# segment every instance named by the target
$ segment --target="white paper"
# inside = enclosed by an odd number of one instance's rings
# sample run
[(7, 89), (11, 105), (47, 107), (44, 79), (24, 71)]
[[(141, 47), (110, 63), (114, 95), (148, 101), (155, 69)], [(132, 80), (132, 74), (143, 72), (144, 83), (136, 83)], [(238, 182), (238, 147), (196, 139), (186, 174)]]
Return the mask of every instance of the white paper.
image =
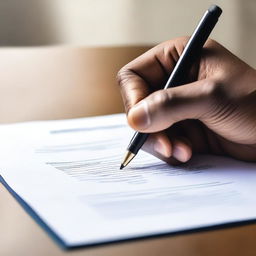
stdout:
[(177, 167), (172, 167), (141, 151), (125, 170), (119, 170), (125, 149), (134, 132), (126, 125), (125, 116), (121, 114), (101, 117), (67, 120), (23, 123), (0, 126), (0, 173), (11, 188), (31, 206), (34, 210), (67, 246), (78, 246), (154, 235), (201, 228), (239, 221), (251, 220), (256, 218), (256, 165), (221, 157), (205, 156), (196, 156), (187, 164)]

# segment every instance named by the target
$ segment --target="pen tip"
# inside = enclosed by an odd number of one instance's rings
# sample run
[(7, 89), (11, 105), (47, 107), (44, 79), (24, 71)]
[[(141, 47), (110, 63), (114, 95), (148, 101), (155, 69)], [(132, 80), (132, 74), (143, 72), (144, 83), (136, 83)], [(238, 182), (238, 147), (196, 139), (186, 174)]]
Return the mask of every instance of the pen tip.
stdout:
[(123, 166), (125, 165), (121, 164), (120, 169), (121, 170), (125, 167)]

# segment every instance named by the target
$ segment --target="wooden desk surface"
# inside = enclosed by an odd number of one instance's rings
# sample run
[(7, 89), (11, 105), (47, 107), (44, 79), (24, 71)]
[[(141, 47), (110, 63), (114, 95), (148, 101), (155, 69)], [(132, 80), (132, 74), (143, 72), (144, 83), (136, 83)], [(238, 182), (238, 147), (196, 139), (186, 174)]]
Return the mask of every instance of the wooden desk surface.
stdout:
[[(0, 49), (0, 122), (11, 122), (31, 120), (67, 118), (112, 113), (122, 111), (122, 104), (115, 81), (115, 75), (118, 69), (130, 60), (145, 51), (147, 47), (121, 47), (117, 48), (94, 49), (74, 48), (49, 48), (15, 49)], [(222, 256), (233, 255), (256, 255), (256, 225), (250, 225), (227, 229), (153, 239), (97, 247), (66, 252), (60, 249), (21, 207), (0, 184), (0, 256), (7, 256), (53, 256), (68, 255), (72, 256), (89, 255), (113, 256), (140, 255), (150, 256), (157, 255), (168, 255), (177, 256), (190, 255), (194, 256), (203, 255)]]

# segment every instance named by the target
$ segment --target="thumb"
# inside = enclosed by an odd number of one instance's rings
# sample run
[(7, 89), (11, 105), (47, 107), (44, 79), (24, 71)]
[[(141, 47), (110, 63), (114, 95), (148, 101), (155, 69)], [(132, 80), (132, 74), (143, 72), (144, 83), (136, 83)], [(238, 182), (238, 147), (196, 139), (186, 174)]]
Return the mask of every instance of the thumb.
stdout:
[(211, 113), (222, 105), (222, 93), (219, 84), (211, 80), (205, 79), (177, 87), (156, 91), (132, 107), (128, 114), (128, 122), (131, 127), (138, 131), (149, 133), (156, 132), (166, 129), (175, 123), (187, 119), (198, 119), (202, 121), (205, 119), (209, 120)]

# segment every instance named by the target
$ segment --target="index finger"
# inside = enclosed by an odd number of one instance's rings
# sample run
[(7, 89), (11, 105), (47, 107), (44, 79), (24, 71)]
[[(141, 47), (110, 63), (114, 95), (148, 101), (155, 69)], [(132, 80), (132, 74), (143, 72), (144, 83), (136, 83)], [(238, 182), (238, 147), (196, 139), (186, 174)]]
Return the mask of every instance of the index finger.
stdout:
[(121, 93), (124, 103), (125, 109), (127, 113), (131, 107), (147, 96), (154, 91), (163, 88), (179, 57), (183, 50), (188, 39), (187, 37), (183, 37), (173, 40), (167, 41), (156, 46), (134, 60), (129, 63), (120, 70), (118, 74), (118, 82), (120, 86)]

